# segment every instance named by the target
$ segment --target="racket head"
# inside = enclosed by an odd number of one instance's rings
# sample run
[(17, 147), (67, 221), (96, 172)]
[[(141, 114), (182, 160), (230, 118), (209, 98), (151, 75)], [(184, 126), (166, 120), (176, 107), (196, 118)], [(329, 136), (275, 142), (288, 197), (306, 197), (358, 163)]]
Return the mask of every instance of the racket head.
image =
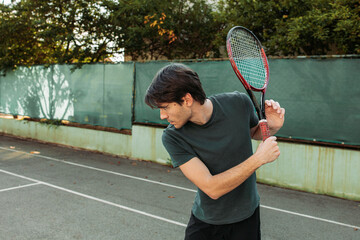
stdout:
[(254, 91), (261, 91), (265, 92), (269, 79), (269, 70), (268, 61), (264, 50), (260, 42), (256, 36), (251, 31), (244, 27), (240, 26), (235, 26), (228, 32), (227, 39), (227, 50), (230, 62), (236, 74), (246, 89), (250, 89)]

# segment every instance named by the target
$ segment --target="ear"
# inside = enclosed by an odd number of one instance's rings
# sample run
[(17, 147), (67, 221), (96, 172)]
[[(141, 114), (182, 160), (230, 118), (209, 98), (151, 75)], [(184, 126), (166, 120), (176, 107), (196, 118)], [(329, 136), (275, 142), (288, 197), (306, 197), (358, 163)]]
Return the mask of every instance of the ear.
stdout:
[(189, 106), (189, 107), (193, 104), (194, 100), (191, 94), (189, 93), (187, 93), (183, 98), (183, 103), (185, 106)]

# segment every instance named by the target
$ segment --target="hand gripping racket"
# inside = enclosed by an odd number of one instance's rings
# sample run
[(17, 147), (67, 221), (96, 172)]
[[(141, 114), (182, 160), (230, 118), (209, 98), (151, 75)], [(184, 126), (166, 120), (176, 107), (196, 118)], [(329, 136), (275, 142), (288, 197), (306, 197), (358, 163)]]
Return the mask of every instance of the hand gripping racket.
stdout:
[[(254, 105), (259, 118), (259, 123), (263, 140), (266, 140), (270, 135), (265, 113), (265, 100), (264, 98), (269, 79), (269, 68), (267, 58), (264, 50), (260, 42), (254, 34), (249, 30), (240, 26), (236, 26), (229, 31), (227, 37), (227, 50), (230, 62), (237, 76), (245, 88)], [(261, 108), (253, 93), (253, 91), (261, 92)]]

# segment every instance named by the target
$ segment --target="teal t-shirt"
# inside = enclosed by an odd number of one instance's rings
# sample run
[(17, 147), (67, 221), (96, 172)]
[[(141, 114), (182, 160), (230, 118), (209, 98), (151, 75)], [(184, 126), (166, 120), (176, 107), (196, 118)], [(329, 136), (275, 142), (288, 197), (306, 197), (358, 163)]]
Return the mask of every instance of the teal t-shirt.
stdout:
[[(213, 105), (213, 112), (209, 121), (203, 125), (198, 125), (188, 121), (182, 128), (177, 129), (171, 124), (165, 129), (162, 137), (163, 143), (171, 158), (173, 166), (177, 167), (185, 163), (194, 157), (198, 157), (208, 168), (210, 173), (214, 175), (225, 171), (239, 164), (248, 158), (253, 154), (252, 146), (251, 142), (250, 129), (258, 124), (258, 119), (255, 113), (254, 108), (247, 94), (236, 92), (219, 94), (209, 97)], [(244, 182), (240, 186), (216, 200), (212, 199), (199, 189), (197, 192), (192, 210), (193, 214), (199, 219), (210, 224), (227, 224), (241, 221), (251, 216), (259, 205), (259, 197), (256, 185), (256, 174), (254, 173)]]

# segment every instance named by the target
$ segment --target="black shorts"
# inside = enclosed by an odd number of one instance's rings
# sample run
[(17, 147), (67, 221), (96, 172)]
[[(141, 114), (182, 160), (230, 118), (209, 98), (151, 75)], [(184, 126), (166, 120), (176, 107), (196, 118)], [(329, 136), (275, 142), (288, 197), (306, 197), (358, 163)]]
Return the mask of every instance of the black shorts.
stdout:
[(198, 219), (192, 214), (185, 232), (185, 240), (261, 240), (260, 223), (260, 217), (259, 206), (252, 216), (242, 221), (230, 224), (218, 225), (214, 225), (205, 223)]

